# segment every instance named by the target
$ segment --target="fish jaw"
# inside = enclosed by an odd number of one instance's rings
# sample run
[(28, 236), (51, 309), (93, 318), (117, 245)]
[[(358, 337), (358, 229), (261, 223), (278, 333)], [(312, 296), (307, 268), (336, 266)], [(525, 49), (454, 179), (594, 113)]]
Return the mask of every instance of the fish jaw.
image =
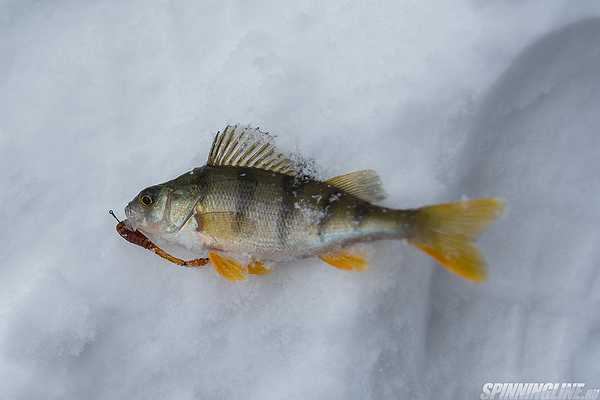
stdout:
[(138, 228), (138, 221), (139, 217), (132, 207), (130, 202), (125, 208), (125, 214), (127, 218), (125, 221), (127, 228), (135, 232)]

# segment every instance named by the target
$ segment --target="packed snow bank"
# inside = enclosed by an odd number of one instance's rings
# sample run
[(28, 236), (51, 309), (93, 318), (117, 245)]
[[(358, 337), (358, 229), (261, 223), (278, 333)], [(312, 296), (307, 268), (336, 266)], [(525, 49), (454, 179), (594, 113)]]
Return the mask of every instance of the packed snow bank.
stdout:
[[(570, 23), (600, 13), (597, 1), (554, 1), (536, 2), (423, 2), (395, 1), (381, 4), (291, 2), (278, 8), (269, 2), (247, 5), (230, 2), (3, 2), (0, 11), (0, 160), (1, 242), (0, 267), (0, 398), (354, 399), (461, 398), (477, 396), (483, 382), (509, 380), (573, 380), (597, 383), (598, 330), (596, 200), (600, 190), (596, 174), (598, 87), (598, 41), (596, 20)], [(386, 205), (408, 207), (459, 198), (498, 195), (509, 200), (509, 212), (480, 242), (490, 264), (490, 282), (480, 287), (463, 281), (441, 270), (429, 258), (398, 242), (377, 243), (369, 272), (350, 275), (310, 260), (280, 266), (272, 275), (232, 286), (211, 271), (179, 269), (118, 238), (107, 209), (124, 205), (138, 190), (204, 163), (213, 132), (235, 122), (255, 124), (278, 135), (282, 148), (316, 158), (326, 176), (363, 168), (377, 169), (390, 195)]]
[[(428, 331), (429, 377), (443, 387), (444, 383), (464, 389), (474, 381), (510, 381), (529, 380), (598, 382), (600, 374), (600, 337), (597, 333), (600, 317), (595, 311), (600, 305), (600, 246), (600, 206), (600, 176), (597, 172), (600, 152), (600, 18), (581, 21), (547, 34), (523, 51), (500, 78), (486, 97), (476, 118), (475, 125), (461, 154), (462, 177), (455, 186), (454, 193), (498, 195), (507, 198), (509, 209), (507, 215), (481, 242), (491, 263), (490, 284), (466, 293), (458, 284), (437, 273), (434, 280), (430, 324)], [(456, 364), (471, 367), (469, 374), (455, 374)], [(481, 388), (472, 388), (471, 394), (474, 398)]]

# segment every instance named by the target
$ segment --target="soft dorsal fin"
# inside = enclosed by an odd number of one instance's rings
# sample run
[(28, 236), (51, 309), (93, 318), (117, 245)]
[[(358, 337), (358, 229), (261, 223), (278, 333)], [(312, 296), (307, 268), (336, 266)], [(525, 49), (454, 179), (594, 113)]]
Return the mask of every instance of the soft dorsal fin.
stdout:
[(354, 196), (366, 201), (375, 202), (383, 200), (386, 196), (380, 179), (376, 172), (372, 170), (360, 170), (343, 175), (334, 177), (327, 180), (326, 183), (342, 190)]
[(210, 153), (208, 158), (207, 165), (214, 166), (231, 166), (255, 168), (293, 176), (299, 175), (296, 164), (286, 156), (277, 150), (273, 143), (273, 137), (267, 133), (261, 131), (257, 128), (240, 127), (236, 126), (227, 126), (222, 132), (218, 132), (214, 139)]

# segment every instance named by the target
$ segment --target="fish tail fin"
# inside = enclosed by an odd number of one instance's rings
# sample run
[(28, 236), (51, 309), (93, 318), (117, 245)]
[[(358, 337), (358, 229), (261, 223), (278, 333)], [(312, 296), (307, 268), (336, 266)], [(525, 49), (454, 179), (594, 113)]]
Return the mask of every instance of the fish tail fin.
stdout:
[(504, 206), (504, 201), (493, 198), (478, 199), (423, 207), (415, 210), (413, 231), (408, 241), (415, 246), (433, 258), (448, 270), (470, 281), (481, 282), (486, 279), (486, 262), (473, 242), (484, 229), (502, 213)]

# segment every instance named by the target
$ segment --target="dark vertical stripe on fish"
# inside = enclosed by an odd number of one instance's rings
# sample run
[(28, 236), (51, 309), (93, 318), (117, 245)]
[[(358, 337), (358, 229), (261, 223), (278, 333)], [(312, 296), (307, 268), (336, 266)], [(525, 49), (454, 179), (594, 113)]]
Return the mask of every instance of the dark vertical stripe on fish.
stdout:
[(242, 232), (242, 228), (248, 216), (248, 211), (254, 200), (258, 183), (255, 172), (251, 169), (244, 169), (239, 173), (236, 197), (235, 211), (236, 215), (235, 222), (233, 228), (234, 232), (238, 234), (248, 234), (251, 232)]
[(330, 210), (330, 205), (326, 205), (323, 210), (324, 214), (318, 221), (317, 230), (320, 241), (323, 242), (325, 241), (324, 234), (325, 228), (327, 223), (331, 217), (332, 214)]
[(355, 205), (354, 209), (353, 220), (354, 229), (356, 230), (360, 229), (365, 218), (369, 213), (369, 208), (366, 204), (358, 203), (360, 204)]
[(290, 223), (293, 217), (295, 197), (294, 192), (297, 188), (295, 182), (295, 178), (292, 176), (282, 175), (282, 194), (281, 205), (278, 216), (277, 224), (278, 224), (277, 228), (278, 240), (281, 245), (286, 245), (289, 234)]
[[(203, 207), (200, 205), (206, 201), (206, 197), (195, 205), (195, 217), (197, 225), (196, 231), (201, 232), (204, 230), (204, 222), (202, 219), (201, 208)], [(204, 193), (211, 193), (214, 186), (213, 181), (210, 177), (210, 175), (206, 175), (205, 177), (201, 179), (200, 184), (203, 188)]]
[(337, 188), (330, 186), (331, 191), (326, 194), (325, 205), (324, 209), (325, 215), (319, 220), (317, 228), (319, 238), (321, 242), (324, 242), (326, 238), (325, 237), (327, 226), (331, 218), (335, 216), (336, 210), (340, 204), (339, 198), (341, 194)]

